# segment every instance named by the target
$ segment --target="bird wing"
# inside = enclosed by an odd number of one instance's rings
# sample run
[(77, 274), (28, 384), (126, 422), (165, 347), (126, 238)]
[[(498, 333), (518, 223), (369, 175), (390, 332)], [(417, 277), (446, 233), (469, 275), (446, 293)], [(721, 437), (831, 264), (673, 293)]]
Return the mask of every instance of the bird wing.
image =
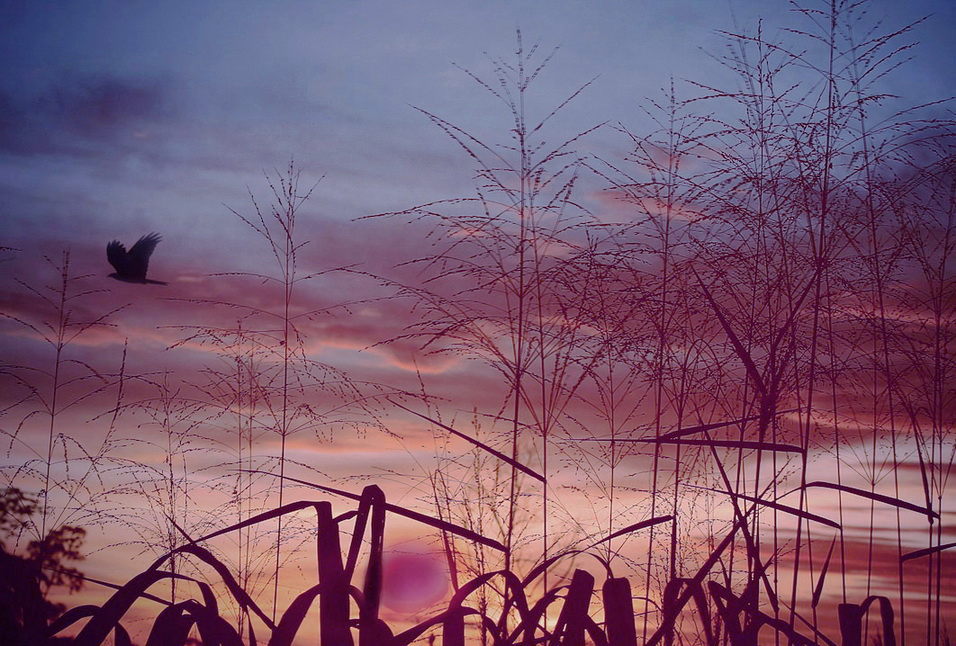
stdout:
[(123, 244), (116, 240), (114, 240), (107, 245), (107, 257), (109, 262), (115, 269), (118, 275), (123, 276), (129, 274), (129, 263), (127, 250)]
[[(156, 246), (162, 239), (160, 235), (154, 232), (140, 238), (132, 247), (126, 255), (127, 265), (129, 272), (128, 276), (140, 279), (145, 279), (148, 267), (149, 260)], [(118, 273), (123, 274), (123, 272), (118, 270)]]

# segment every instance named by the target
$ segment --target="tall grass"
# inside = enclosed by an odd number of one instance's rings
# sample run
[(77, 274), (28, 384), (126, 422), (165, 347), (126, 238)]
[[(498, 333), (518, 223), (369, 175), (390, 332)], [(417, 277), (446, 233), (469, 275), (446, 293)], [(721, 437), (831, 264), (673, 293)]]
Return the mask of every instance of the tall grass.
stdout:
[[(284, 171), (265, 175), (272, 201), (263, 207), (250, 192), (253, 213), (249, 216), (234, 208), (229, 211), (263, 243), (264, 257), (270, 258), (273, 269), (218, 273), (215, 277), (255, 286), (265, 296), (248, 303), (207, 299), (188, 301), (198, 306), (220, 310), (228, 317), (234, 316), (235, 325), (212, 326), (208, 324), (179, 326), (185, 337), (172, 347), (194, 344), (210, 349), (220, 361), (204, 370), (202, 379), (191, 385), (207, 403), (203, 425), (220, 428), (211, 443), (232, 457), (218, 466), (228, 474), (220, 481), (241, 523), (273, 503), (282, 508), (286, 503), (287, 474), (293, 471), (310, 476), (323, 475), (321, 465), (303, 464), (288, 457), (288, 444), (295, 435), (308, 434), (319, 440), (330, 441), (338, 431), (350, 430), (362, 433), (379, 426), (375, 411), (377, 399), (387, 394), (379, 385), (360, 381), (310, 355), (307, 349), (310, 331), (320, 319), (337, 310), (347, 311), (348, 302), (318, 305), (306, 297), (318, 292), (309, 286), (348, 268), (337, 267), (303, 268), (302, 250), (310, 243), (299, 234), (301, 213), (318, 183), (306, 190), (300, 189), (300, 172), (292, 161)], [(301, 524), (290, 528), (286, 516), (276, 515), (271, 548), (265, 549), (261, 525), (242, 525), (236, 536), (236, 557), (242, 582), (252, 590), (264, 580), (271, 582), (273, 621), (279, 609), (282, 568), (293, 558), (303, 554), (293, 546), (312, 530)], [(267, 576), (261, 562), (266, 556), (274, 561)], [(269, 446), (278, 443), (274, 454)], [(276, 480), (263, 476), (275, 473)]]
[[(5, 440), (4, 486), (39, 492), (38, 503), (39, 522), (31, 528), (32, 537), (43, 544), (48, 534), (61, 526), (79, 523), (95, 523), (105, 494), (97, 491), (118, 442), (115, 411), (122, 402), (127, 352), (122, 351), (117, 372), (111, 373), (103, 363), (95, 365), (86, 359), (78, 342), (94, 329), (110, 325), (110, 318), (124, 307), (113, 307), (104, 312), (95, 312), (87, 303), (102, 290), (90, 286), (90, 276), (72, 273), (70, 251), (64, 251), (58, 261), (44, 256), (52, 280), (44, 285), (16, 278), (21, 300), (0, 315), (18, 327), (23, 335), (40, 350), (43, 364), (27, 365), (4, 362), (0, 367), (5, 386), (3, 416), (8, 419), (0, 431)], [(66, 429), (64, 420), (90, 401), (107, 402), (111, 389), (115, 394), (115, 407), (106, 403), (108, 424), (103, 436), (85, 441), (78, 439)]]
[[(525, 571), (513, 560), (526, 546), (521, 520), (529, 515), (519, 504), (526, 498), (524, 479), (530, 476), (540, 490), (542, 515), (533, 515), (541, 524), (538, 556), (531, 562), (547, 562), (553, 539), (551, 533), (550, 455), (554, 450), (555, 436), (566, 431), (566, 412), (596, 355), (581, 364), (578, 347), (585, 341), (581, 323), (570, 315), (575, 306), (565, 299), (568, 285), (583, 278), (565, 258), (575, 256), (589, 243), (578, 231), (587, 213), (573, 200), (582, 158), (572, 147), (590, 131), (578, 132), (551, 145), (547, 139), (552, 120), (589, 85), (585, 84), (555, 107), (542, 110), (532, 105), (532, 89), (554, 53), (542, 53), (537, 46), (525, 48), (519, 31), (514, 59), (492, 59), (488, 79), (462, 70), (503, 109), (509, 123), (509, 140), (501, 144), (481, 138), (440, 116), (419, 110), (462, 149), (475, 170), (475, 195), (421, 205), (382, 216), (410, 218), (432, 224), (438, 251), (407, 263), (420, 268), (421, 283), (396, 285), (401, 296), (409, 297), (424, 317), (402, 338), (417, 337), (432, 351), (457, 353), (486, 363), (501, 376), (500, 407), (484, 414), (490, 424), (508, 425), (506, 447), (493, 453), (511, 470), (503, 496), (507, 510), (503, 529), (504, 570)], [(548, 568), (544, 568), (543, 581), (547, 585)]]
[[(868, 24), (859, 4), (835, 0), (796, 11), (802, 23), (783, 33), (728, 33), (724, 63), (738, 80), (735, 88), (672, 84), (648, 109), (658, 128), (647, 135), (616, 129), (632, 151), (626, 160), (597, 160), (578, 151), (590, 130), (560, 136), (558, 119), (588, 83), (553, 108), (539, 109), (534, 93), (553, 58), (519, 38), (514, 58), (491, 60), (488, 77), (464, 71), (508, 119), (502, 142), (475, 133), (425, 109), (420, 112), (455, 143), (476, 179), (470, 194), (375, 216), (416, 221), (430, 227), (431, 251), (404, 264), (418, 270), (417, 282), (378, 277), (409, 302), (418, 322), (384, 342), (417, 340), (422, 352), (453, 353), (497, 378), (472, 400), (443, 402), (420, 373), (420, 397), (357, 382), (306, 353), (309, 322), (329, 311), (307, 299), (306, 285), (333, 275), (304, 268), (300, 220), (311, 191), (301, 191), (294, 166), (269, 181), (273, 204), (237, 218), (262, 240), (275, 271), (219, 275), (269, 291), (265, 304), (191, 300), (198, 310), (228, 312), (229, 324), (189, 326), (181, 346), (196, 341), (216, 356), (191, 400), (163, 380), (157, 398), (139, 404), (163, 430), (166, 461), (148, 484), (162, 514), (162, 555), (100, 605), (72, 609), (49, 632), (77, 629), (81, 645), (126, 640), (126, 616), (137, 599), (160, 604), (147, 644), (185, 644), (192, 634), (208, 644), (289, 644), (306, 636), (305, 617), (317, 606), (319, 643), (561, 645), (945, 643), (947, 625), (948, 485), (956, 455), (952, 434), (954, 185), (952, 122), (893, 112), (875, 83), (905, 60), (912, 26), (896, 31)], [(441, 448), (427, 481), (435, 514), (388, 501), (376, 484), (359, 493), (329, 483), (320, 464), (298, 464), (287, 450), (296, 433), (327, 437), (345, 427), (376, 425), (381, 401), (391, 415), (427, 424)], [(401, 627), (381, 608), (388, 519), (398, 516), (438, 539), (453, 587), (450, 596)], [(64, 409), (60, 369), (69, 336), (66, 271), (47, 338), (55, 352), (47, 390), (27, 387), (22, 402), (40, 401), (49, 447), (21, 469), (53, 488), (56, 420)], [(227, 452), (216, 468), (233, 520), (213, 527), (187, 521), (186, 435)], [(282, 566), (308, 553), (317, 571), (289, 601), (279, 597)], [(586, 189), (601, 184), (617, 202), (617, 217), (584, 208)], [(103, 381), (118, 388), (111, 429), (123, 409), (123, 378)], [(912, 500), (906, 479), (916, 474), (923, 496)], [(922, 525), (920, 546), (912, 545), (914, 517)], [(310, 499), (289, 502), (293, 486)]]

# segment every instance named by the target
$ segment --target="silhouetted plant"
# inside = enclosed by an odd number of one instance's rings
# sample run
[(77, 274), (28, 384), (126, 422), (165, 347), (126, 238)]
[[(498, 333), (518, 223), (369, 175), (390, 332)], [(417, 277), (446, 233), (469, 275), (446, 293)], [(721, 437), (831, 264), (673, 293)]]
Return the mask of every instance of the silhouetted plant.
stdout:
[(66, 563), (82, 560), (81, 548), (86, 531), (79, 527), (64, 525), (50, 530), (42, 540), (31, 540), (26, 545), (26, 549), (18, 555), (13, 549), (24, 535), (29, 533), (39, 506), (37, 499), (27, 495), (15, 487), (8, 487), (0, 491), (0, 624), (5, 640), (12, 645), (37, 643), (43, 639), (49, 621), (64, 611), (64, 604), (51, 601), (49, 595), (53, 587), (66, 587), (71, 593), (81, 589), (83, 582), (82, 573)]
[(92, 329), (110, 325), (109, 318), (125, 306), (118, 306), (103, 312), (92, 313), (87, 302), (102, 290), (88, 287), (90, 276), (71, 274), (69, 251), (63, 253), (58, 263), (44, 258), (57, 277), (52, 283), (38, 286), (15, 278), (24, 293), (22, 304), (0, 314), (20, 327), (32, 347), (41, 349), (42, 365), (18, 365), (4, 362), (0, 367), (5, 397), (3, 415), (17, 419), (0, 429), (7, 444), (2, 472), (7, 486), (19, 489), (38, 488), (38, 521), (28, 524), (28, 531), (41, 547), (52, 528), (99, 522), (105, 492), (92, 493), (91, 482), (97, 486), (117, 441), (115, 424), (111, 424), (97, 442), (80, 440), (62, 430), (63, 417), (93, 399), (104, 396), (115, 387), (117, 400), (121, 401), (125, 370), (125, 351), (118, 373), (112, 374), (87, 362), (77, 347), (77, 340)]
[[(577, 133), (555, 146), (545, 139), (553, 118), (589, 84), (585, 84), (541, 118), (532, 118), (531, 88), (554, 54), (541, 55), (537, 46), (525, 49), (520, 32), (514, 60), (492, 60), (489, 79), (462, 70), (504, 107), (510, 123), (510, 140), (503, 144), (484, 140), (442, 117), (419, 109), (460, 147), (475, 168), (475, 196), (430, 203), (386, 215), (407, 217), (431, 223), (437, 252), (406, 263), (419, 269), (421, 283), (396, 285), (400, 295), (410, 297), (423, 318), (398, 339), (418, 338), (426, 351), (455, 353), (488, 364), (503, 379), (499, 408), (480, 415), (489, 428), (485, 436), (501, 440), (472, 443), (508, 466), (507, 491), (500, 492), (507, 510), (501, 530), (504, 543), (503, 569), (517, 572), (519, 553), (532, 564), (547, 560), (556, 538), (549, 525), (557, 507), (549, 489), (549, 457), (568, 425), (567, 410), (594, 356), (581, 356), (586, 335), (579, 321), (565, 316), (566, 304), (561, 301), (565, 283), (582, 276), (570, 277), (568, 258), (581, 253), (590, 244), (579, 227), (588, 215), (574, 200), (582, 159), (572, 146), (590, 131)], [(542, 513), (536, 514), (521, 507), (531, 477), (541, 489)], [(522, 523), (541, 523), (541, 551), (530, 547)], [(462, 508), (453, 495), (445, 504), (448, 514)], [(508, 425), (504, 433), (493, 428), (497, 425)], [(482, 515), (473, 509), (459, 514)], [(547, 569), (542, 582), (547, 587)]]
[[(61, 513), (97, 513), (83, 493), (110, 451), (121, 410), (150, 416), (166, 462), (122, 466), (157, 512), (141, 535), (163, 556), (122, 586), (103, 605), (74, 608), (52, 626), (50, 636), (79, 625), (78, 644), (129, 643), (123, 622), (137, 600), (160, 603), (148, 644), (253, 644), (266, 633), (275, 646), (304, 638), (304, 619), (317, 604), (320, 643), (398, 646), (426, 639), (456, 646), (473, 640), (494, 646), (813, 643), (905, 643), (907, 636), (945, 644), (946, 583), (948, 484), (956, 454), (952, 429), (955, 320), (953, 122), (887, 114), (889, 101), (874, 84), (904, 61), (909, 30), (869, 29), (860, 2), (834, 0), (796, 10), (804, 26), (771, 37), (761, 23), (753, 34), (728, 34), (725, 63), (740, 83), (736, 90), (695, 83), (687, 100), (672, 85), (649, 110), (659, 129), (646, 136), (619, 129), (634, 150), (627, 161), (588, 161), (575, 150), (585, 132), (549, 145), (552, 120), (581, 90), (536, 120), (531, 91), (552, 58), (518, 42), (515, 59), (492, 60), (489, 78), (465, 72), (507, 110), (510, 140), (495, 144), (429, 112), (421, 111), (462, 149), (475, 170), (474, 195), (383, 214), (427, 223), (435, 251), (409, 261), (420, 282), (381, 280), (410, 301), (421, 320), (390, 341), (417, 340), (423, 352), (454, 353), (491, 369), (495, 403), (438, 400), (420, 373), (421, 397), (401, 393), (387, 401), (391, 412), (421, 420), (438, 439), (434, 471), (423, 477), (434, 515), (389, 502), (374, 484), (357, 494), (322, 483), (321, 464), (302, 464), (287, 454), (292, 436), (375, 425), (386, 389), (356, 381), (307, 354), (308, 322), (329, 311), (307, 301), (304, 286), (333, 270), (305, 271), (298, 220), (311, 191), (300, 191), (294, 166), (269, 182), (273, 205), (238, 218), (266, 242), (274, 272), (218, 274), (218, 278), (264, 284), (265, 304), (190, 300), (207, 311), (228, 312), (229, 323), (182, 326), (187, 338), (214, 356), (200, 378), (161, 382), (157, 397), (125, 403), (125, 356), (118, 375), (103, 374), (66, 356), (75, 326), (67, 256), (61, 268), (62, 286), (43, 296), (53, 324), (6, 314), (55, 349), (52, 371), (10, 366), (2, 374), (21, 394), (3, 413), (20, 415), (16, 428), (4, 428), (11, 460), (20, 446), (34, 451), (23, 466), (4, 466), (8, 484), (32, 478), (48, 504), (55, 489), (66, 501), (38, 526), (21, 523), (32, 556), (57, 583), (80, 579), (57, 563), (77, 555), (80, 535)], [(442, 546), (452, 583), (451, 596), (399, 631), (381, 610), (386, 519), (395, 514), (418, 523)], [(85, 456), (86, 476), (58, 475), (57, 451), (76, 446), (57, 429), (62, 411), (116, 386), (107, 439)], [(215, 446), (220, 500), (237, 522), (216, 530), (190, 513), (189, 441), (201, 439), (204, 451)], [(595, 172), (621, 201), (623, 217), (589, 213), (578, 201), (582, 179)], [(279, 596), (280, 570), (293, 554), (314, 554), (317, 572), (287, 604)], [(290, 487), (353, 500), (356, 506), (336, 515), (329, 501), (289, 501)], [(910, 518), (926, 519), (925, 548), (904, 550)], [(896, 566), (880, 567), (880, 529), (895, 533)], [(21, 430), (41, 419), (48, 450), (32, 446)], [(911, 471), (922, 480), (922, 500), (907, 500), (901, 480)], [(894, 594), (873, 595), (880, 575), (897, 588)], [(926, 614), (918, 618), (912, 586), (924, 594)], [(272, 583), (271, 614), (256, 598)], [(866, 510), (867, 520), (854, 523), (850, 507)], [(11, 501), (21, 516), (36, 507)]]
[[(179, 326), (189, 334), (173, 347), (197, 342), (216, 351), (229, 367), (209, 366), (205, 372), (207, 383), (196, 385), (213, 404), (207, 423), (221, 424), (225, 416), (239, 415), (237, 426), (226, 424), (231, 441), (217, 440), (218, 447), (234, 454), (227, 479), (241, 516), (267, 508), (262, 494), (275, 493), (280, 508), (285, 503), (286, 473), (291, 466), (322, 474), (317, 466), (295, 462), (287, 456), (287, 443), (292, 436), (308, 431), (319, 439), (331, 439), (339, 429), (351, 429), (361, 432), (378, 425), (373, 411), (376, 399), (383, 393), (378, 385), (356, 381), (342, 371), (309, 357), (306, 348), (309, 322), (329, 313), (330, 307), (308, 307), (302, 294), (309, 282), (343, 269), (330, 267), (308, 272), (302, 267), (301, 252), (309, 241), (302, 240), (297, 228), (302, 209), (315, 187), (303, 192), (299, 187), (299, 172), (291, 162), (285, 172), (266, 177), (272, 196), (272, 203), (263, 209), (250, 192), (254, 213), (250, 217), (230, 208), (230, 212), (265, 241), (269, 256), (275, 263), (275, 273), (237, 271), (220, 273), (215, 276), (261, 283), (269, 295), (265, 304), (207, 300), (189, 301), (199, 305), (232, 309), (240, 313), (236, 327)], [(278, 526), (270, 553), (275, 558), (270, 579), (273, 586), (273, 612), (277, 611), (281, 569), (289, 543), (282, 515), (275, 517)], [(247, 582), (261, 575), (253, 573), (250, 536), (238, 539), (245, 548), (239, 558), (250, 566), (242, 572)], [(277, 470), (278, 480), (258, 490), (252, 474), (261, 469)], [(269, 454), (262, 449), (271, 434), (278, 439), (278, 455)], [(244, 513), (241, 498), (247, 501)], [(300, 527), (298, 534), (309, 531)]]

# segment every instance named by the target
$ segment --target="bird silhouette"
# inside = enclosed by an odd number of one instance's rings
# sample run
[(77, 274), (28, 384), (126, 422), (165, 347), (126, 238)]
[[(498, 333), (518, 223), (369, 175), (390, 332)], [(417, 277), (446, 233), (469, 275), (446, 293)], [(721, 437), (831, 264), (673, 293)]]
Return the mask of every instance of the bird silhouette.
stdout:
[(145, 284), (153, 284), (166, 285), (166, 282), (147, 279), (146, 276), (149, 260), (156, 246), (162, 239), (160, 235), (154, 232), (141, 237), (128, 252), (124, 245), (115, 239), (107, 245), (107, 258), (110, 264), (115, 268), (116, 272), (109, 275), (109, 277), (125, 282)]

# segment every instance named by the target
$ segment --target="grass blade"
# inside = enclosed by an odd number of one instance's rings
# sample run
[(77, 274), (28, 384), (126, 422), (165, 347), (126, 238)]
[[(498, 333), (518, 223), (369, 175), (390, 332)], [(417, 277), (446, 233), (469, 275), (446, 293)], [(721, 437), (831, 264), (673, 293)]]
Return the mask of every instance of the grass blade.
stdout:
[(395, 406), (421, 418), (475, 445), (518, 470), (538, 480), (543, 483), (546, 483), (546, 479), (541, 475), (536, 472), (525, 465), (517, 461), (481, 442), (471, 437), (425, 415), (421, 414), (389, 400)]
[(811, 608), (816, 608), (822, 594), (824, 583), (831, 559), (836, 542), (835, 538), (831, 543), (830, 547), (818, 580), (813, 592), (811, 604)]
[(617, 537), (637, 531), (644, 528), (670, 521), (675, 518), (671, 515), (667, 515), (644, 520), (616, 531), (606, 537), (601, 539), (590, 545), (587, 549), (589, 550), (602, 543), (612, 540)]
[(901, 561), (905, 561), (922, 557), (956, 547), (956, 542), (925, 548), (908, 553), (901, 556)]
[(805, 488), (812, 487), (820, 487), (833, 489), (842, 491), (873, 500), (891, 505), (937, 519), (939, 518), (939, 514), (930, 509), (919, 506), (900, 499), (844, 485), (819, 481), (815, 481), (804, 485)]
[(837, 529), (841, 529), (840, 524), (827, 518), (790, 506), (757, 497), (730, 491), (725, 491), (716, 489), (702, 488), (718, 493), (742, 499), (775, 509), (790, 514), (820, 523)]
[[(401, 515), (438, 529), (450, 532), (467, 539), (487, 546), (502, 552), (506, 551), (505, 547), (499, 542), (476, 533), (463, 527), (438, 519), (386, 502), (383, 506), (387, 511)], [(285, 480), (351, 499), (356, 500), (362, 500), (361, 496), (353, 493), (286, 476)], [(249, 472), (278, 477), (277, 475), (264, 471), (253, 470)]]
[(321, 583), (311, 587), (298, 595), (296, 597), (283, 614), (269, 641), (267, 646), (291, 646), (302, 623), (316, 596), (326, 589), (327, 585)]
[(383, 578), (383, 561), (385, 514), (385, 495), (377, 485), (368, 485), (363, 491), (362, 498), (368, 500), (371, 509), (370, 520), (370, 547), (363, 590), (365, 603), (361, 605), (359, 619), (359, 646), (375, 646), (380, 643), (379, 609)]
[(804, 454), (804, 448), (795, 445), (767, 442), (754, 441), (699, 439), (669, 439), (663, 437), (659, 438), (619, 439), (616, 442), (636, 442), (662, 444), (672, 444), (706, 446), (721, 448), (746, 449)]
[(343, 567), (338, 527), (332, 516), (331, 503), (325, 502), (316, 505), (317, 519), (317, 552), (319, 583), (329, 586), (319, 599), (320, 615), (320, 639), (322, 644), (333, 644), (337, 646), (353, 646), (349, 625), (349, 607), (348, 584)]
[(554, 633), (554, 643), (563, 646), (584, 646), (587, 613), (594, 586), (594, 576), (583, 570), (577, 569), (574, 573), (568, 588), (568, 592), (557, 622)]
[(636, 646), (637, 641), (634, 610), (630, 584), (627, 578), (622, 577), (616, 578), (610, 577), (605, 581), (602, 591), (605, 615), (605, 622), (608, 642), (616, 646)]

